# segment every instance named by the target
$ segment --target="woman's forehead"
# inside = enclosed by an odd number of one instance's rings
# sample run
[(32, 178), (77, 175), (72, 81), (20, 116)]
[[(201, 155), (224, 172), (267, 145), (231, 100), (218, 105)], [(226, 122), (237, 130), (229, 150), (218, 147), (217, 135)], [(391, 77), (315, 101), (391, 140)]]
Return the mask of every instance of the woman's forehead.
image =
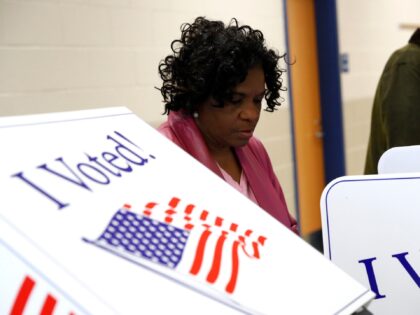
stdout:
[(265, 89), (265, 79), (264, 72), (262, 68), (263, 67), (254, 67), (249, 70), (246, 77), (244, 81), (235, 86), (231, 91), (235, 94), (243, 94), (254, 93), (258, 94), (260, 93), (264, 93)]

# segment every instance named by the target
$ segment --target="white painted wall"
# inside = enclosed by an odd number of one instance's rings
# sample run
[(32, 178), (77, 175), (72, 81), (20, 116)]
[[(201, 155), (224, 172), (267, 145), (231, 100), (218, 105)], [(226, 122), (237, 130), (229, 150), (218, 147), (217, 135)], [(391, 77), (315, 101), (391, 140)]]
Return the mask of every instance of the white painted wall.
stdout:
[(374, 95), (379, 78), (387, 60), (393, 51), (406, 44), (414, 30), (401, 29), (399, 24), (408, 23), (420, 24), (420, 0), (337, 0), (337, 11), (340, 52), (349, 54), (349, 72), (341, 75), (345, 137), (346, 161), (348, 174), (362, 174), (364, 169), (364, 163), (370, 128), (371, 109)]
[[(154, 87), (160, 86), (157, 68), (160, 60), (170, 53), (170, 42), (180, 36), (180, 25), (185, 22), (192, 22), (196, 16), (203, 15), (212, 19), (220, 19), (226, 22), (235, 17), (241, 22), (262, 30), (266, 37), (268, 45), (275, 48), (282, 54), (285, 50), (285, 44), (282, 0), (232, 0), (228, 1), (214, 0), (201, 1), (187, 0), (0, 0), (0, 116), (15, 115), (114, 106), (127, 106), (151, 125), (156, 126), (165, 119), (160, 94)], [(264, 112), (257, 133), (265, 144), (272, 158), (275, 170), (284, 188), (289, 207), (294, 211), (294, 198), (293, 175), (288, 106), (286, 101), (280, 110), (272, 114)]]

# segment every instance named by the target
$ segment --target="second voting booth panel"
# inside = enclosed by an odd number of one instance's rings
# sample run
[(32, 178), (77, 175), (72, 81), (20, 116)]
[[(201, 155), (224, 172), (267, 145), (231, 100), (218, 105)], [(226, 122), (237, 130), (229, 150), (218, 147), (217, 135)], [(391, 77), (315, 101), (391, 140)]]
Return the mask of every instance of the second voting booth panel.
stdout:
[(333, 181), (325, 188), (321, 200), (324, 252), (325, 256), (347, 273), (375, 292), (375, 298), (369, 305), (369, 309), (373, 314), (384, 315), (404, 314), (411, 315), (420, 314), (420, 253), (419, 249), (420, 233), (419, 225), (420, 219), (420, 173), (393, 174), (361, 176), (344, 176)]

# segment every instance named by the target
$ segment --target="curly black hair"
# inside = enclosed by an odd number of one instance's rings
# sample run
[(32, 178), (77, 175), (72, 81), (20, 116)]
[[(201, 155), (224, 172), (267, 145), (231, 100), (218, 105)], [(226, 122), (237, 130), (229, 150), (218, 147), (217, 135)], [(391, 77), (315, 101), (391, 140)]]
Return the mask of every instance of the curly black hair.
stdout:
[(249, 25), (239, 26), (238, 22), (234, 17), (226, 27), (222, 21), (211, 21), (203, 17), (198, 17), (192, 24), (186, 23), (181, 26), (181, 38), (172, 42), (171, 47), (173, 53), (159, 63), (159, 73), (163, 81), (162, 87), (160, 89), (165, 105), (164, 114), (182, 109), (191, 114), (199, 104), (211, 97), (216, 101), (216, 106), (223, 107), (225, 101), (230, 101), (235, 86), (244, 81), (249, 69), (257, 65), (261, 65), (264, 71), (266, 86), (265, 100), (267, 104), (266, 111), (273, 112), (281, 103), (280, 91), (286, 90), (283, 86), (281, 76), (286, 70), (278, 67), (279, 58), (285, 58), (285, 54), (280, 56), (274, 50), (266, 48), (264, 36), (261, 31), (252, 29)]

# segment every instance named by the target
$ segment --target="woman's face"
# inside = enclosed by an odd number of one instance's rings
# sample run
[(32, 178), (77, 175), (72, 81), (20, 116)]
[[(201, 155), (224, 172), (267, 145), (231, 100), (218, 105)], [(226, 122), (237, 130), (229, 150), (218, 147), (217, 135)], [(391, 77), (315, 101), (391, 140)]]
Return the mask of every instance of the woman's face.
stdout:
[(232, 100), (224, 102), (224, 107), (213, 107), (214, 100), (210, 99), (199, 106), (198, 111), (198, 116), (196, 119), (197, 124), (204, 137), (207, 144), (211, 150), (224, 150), (233, 147), (240, 147), (246, 145), (251, 137), (258, 122), (261, 109), (261, 103), (264, 97), (265, 89), (265, 83), (264, 72), (261, 66), (257, 66), (250, 69), (244, 81), (236, 86), (233, 90)]

